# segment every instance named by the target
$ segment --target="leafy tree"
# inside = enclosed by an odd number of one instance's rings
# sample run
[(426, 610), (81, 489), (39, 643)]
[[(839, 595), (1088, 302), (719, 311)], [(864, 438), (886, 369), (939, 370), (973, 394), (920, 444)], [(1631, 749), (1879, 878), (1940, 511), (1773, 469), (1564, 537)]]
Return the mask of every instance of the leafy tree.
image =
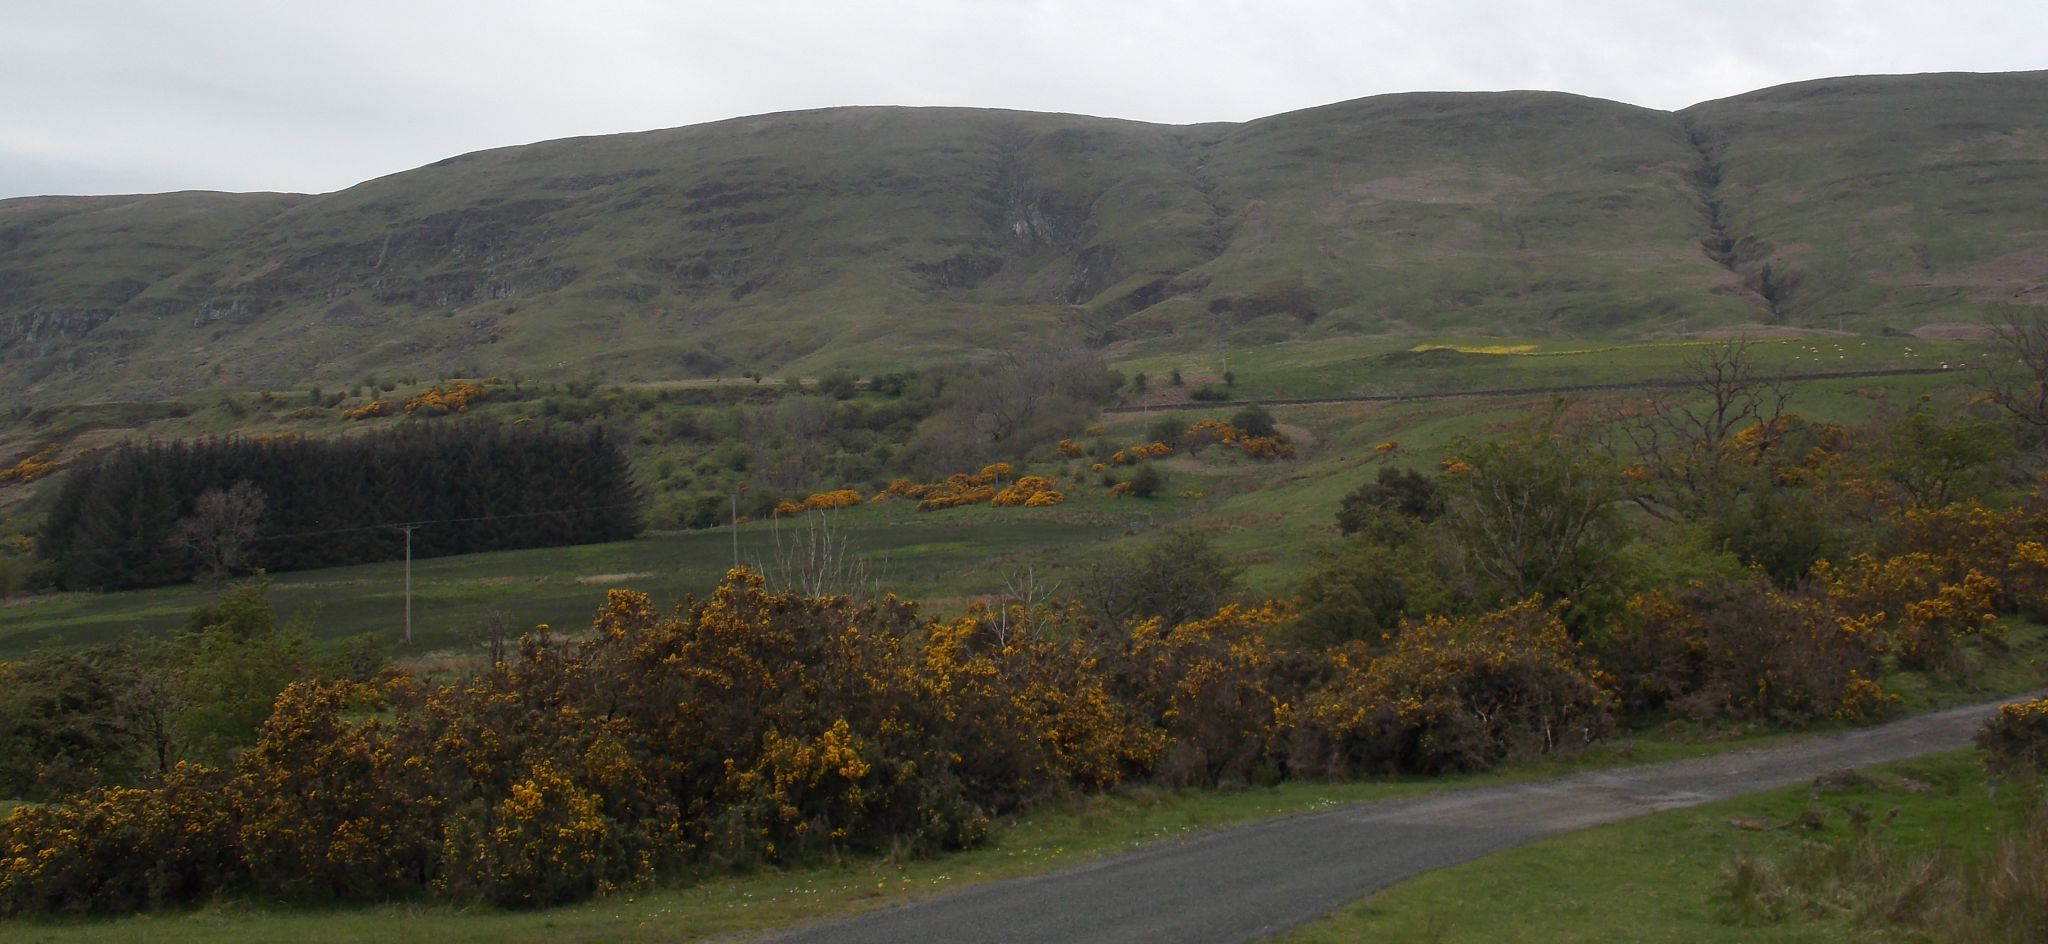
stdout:
[(1851, 533), (1826, 500), (1803, 488), (1788, 488), (1765, 485), (1729, 498), (1715, 506), (1705, 524), (1706, 532), (1715, 545), (1736, 556), (1743, 564), (1760, 568), (1780, 586), (1789, 588), (1806, 578), (1817, 560), (1841, 558), (1849, 551)]
[(1092, 612), (1109, 626), (1121, 628), (1148, 617), (1158, 617), (1170, 626), (1215, 612), (1235, 591), (1240, 572), (1200, 532), (1178, 531), (1165, 535), (1135, 555), (1095, 570), (1080, 583), (1079, 596)]
[(1231, 419), (1231, 424), (1249, 436), (1256, 437), (1272, 437), (1276, 432), (1274, 418), (1268, 409), (1258, 404), (1251, 404), (1237, 411)]
[(818, 381), (818, 392), (840, 401), (850, 400), (858, 394), (859, 382), (853, 374), (843, 371), (832, 371), (821, 376)]
[(1165, 487), (1167, 476), (1150, 463), (1140, 466), (1129, 481), (1131, 495), (1140, 498), (1150, 498), (1157, 494)]
[(1180, 369), (1176, 367), (1171, 369), (1169, 375), (1169, 382), (1171, 386), (1178, 387), (1183, 386), (1184, 380)]
[(1145, 435), (1146, 442), (1164, 442), (1170, 446), (1179, 447), (1185, 434), (1187, 424), (1183, 417), (1175, 415), (1165, 415), (1155, 419), (1148, 425)]
[(1882, 446), (1870, 465), (1872, 477), (1891, 486), (1908, 507), (1937, 507), (1958, 499), (1979, 496), (1998, 483), (2005, 470), (2003, 464), (2017, 452), (2012, 439), (2003, 425), (1967, 415), (1944, 422), (1923, 405), (1910, 411), (1884, 429)]
[(1549, 599), (1577, 601), (1595, 588), (1616, 593), (1621, 559), (1617, 553), (1626, 540), (1613, 504), (1622, 497), (1614, 469), (1548, 423), (1522, 436), (1475, 443), (1467, 441), (1456, 444), (1441, 485), (1445, 496), (1445, 520), (1469, 571), (1487, 600), (1521, 600), (1539, 594)]
[(1373, 516), (1380, 513), (1391, 513), (1424, 522), (1436, 520), (1442, 514), (1442, 505), (1435, 480), (1415, 470), (1381, 466), (1375, 480), (1364, 483), (1342, 498), (1337, 518), (1339, 531), (1347, 536), (1366, 530)]
[(1347, 539), (1319, 548), (1298, 592), (1299, 613), (1289, 633), (1299, 643), (1320, 648), (1360, 639), (1375, 646), (1398, 631), (1403, 618), (1466, 611), (1467, 603), (1445, 578), (1459, 569), (1456, 561), (1445, 559), (1450, 549), (1440, 530), (1429, 527), (1427, 521), (1376, 504), (1354, 508)]
[(39, 798), (129, 777), (135, 769), (134, 742), (121, 723), (117, 706), (128, 668), (120, 650), (112, 645), (46, 656), (24, 663), (0, 664), (0, 795)]
[(18, 595), (35, 592), (45, 586), (49, 579), (48, 568), (41, 562), (31, 557), (0, 548), (0, 601)]
[(176, 651), (164, 653), (184, 662), (175, 687), (180, 704), (174, 722), (179, 737), (194, 757), (217, 760), (252, 742), (278, 694), (289, 684), (312, 673), (311, 639), (299, 623), (279, 624), (267, 596), (269, 578), (261, 576), (228, 589), (216, 602), (194, 611)]

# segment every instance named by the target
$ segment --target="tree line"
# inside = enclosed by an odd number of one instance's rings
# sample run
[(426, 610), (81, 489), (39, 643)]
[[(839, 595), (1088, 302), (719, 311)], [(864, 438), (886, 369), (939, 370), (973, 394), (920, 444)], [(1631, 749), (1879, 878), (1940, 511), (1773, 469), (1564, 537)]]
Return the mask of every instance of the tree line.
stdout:
[(407, 534), (398, 524), (424, 523), (411, 534), (411, 553), (423, 557), (624, 539), (640, 530), (640, 497), (619, 444), (601, 427), (573, 430), (467, 423), (401, 427), (385, 433), (340, 439), (234, 438), (124, 444), (78, 464), (59, 491), (37, 544), (61, 587), (74, 590), (139, 588), (255, 570), (284, 571), (393, 560), (405, 554)]

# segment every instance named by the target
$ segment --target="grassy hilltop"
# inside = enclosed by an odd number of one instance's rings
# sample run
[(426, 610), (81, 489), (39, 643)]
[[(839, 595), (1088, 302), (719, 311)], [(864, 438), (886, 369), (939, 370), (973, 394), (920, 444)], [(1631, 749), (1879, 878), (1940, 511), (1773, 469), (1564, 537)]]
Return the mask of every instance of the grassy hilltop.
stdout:
[(0, 200), (0, 393), (38, 403), (167, 395), (219, 384), (284, 386), (394, 371), (642, 380), (891, 367), (953, 358), (1024, 336), (1072, 338), (1147, 354), (1365, 335), (1664, 336), (1750, 321), (1871, 330), (1982, 320), (1989, 305), (2037, 302), (2048, 267), (2047, 73), (1836, 79), (1772, 89), (1670, 113), (1553, 92), (1379, 95), (1238, 124), (1182, 126), (980, 109), (843, 108), (762, 116), (661, 131), (562, 140), (467, 154), (321, 196), (200, 194)]

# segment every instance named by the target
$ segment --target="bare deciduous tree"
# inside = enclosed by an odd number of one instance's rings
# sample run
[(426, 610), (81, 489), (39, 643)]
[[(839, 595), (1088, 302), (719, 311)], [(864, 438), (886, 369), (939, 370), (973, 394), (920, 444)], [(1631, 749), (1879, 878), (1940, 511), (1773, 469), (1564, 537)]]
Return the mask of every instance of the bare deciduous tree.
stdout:
[(1040, 577), (1035, 566), (1027, 565), (1004, 576), (1004, 594), (990, 610), (988, 620), (990, 640), (997, 649), (1005, 648), (1014, 640), (1026, 637), (1035, 629), (1053, 602), (1060, 585), (1057, 581), (1047, 582)]
[(242, 480), (225, 490), (209, 490), (195, 498), (192, 514), (180, 520), (173, 532), (172, 543), (188, 549), (198, 558), (202, 577), (216, 581), (243, 570), (249, 546), (257, 536), (266, 506), (264, 494), (251, 483)]
[(924, 422), (909, 449), (928, 473), (943, 474), (997, 458), (1018, 456), (1035, 443), (1049, 443), (1078, 425), (1116, 388), (1115, 375), (1107, 371), (1100, 354), (1080, 346), (1047, 343), (1001, 350), (946, 385), (939, 410)]
[(2023, 314), (2015, 307), (2000, 311), (1993, 324), (1995, 335), (2008, 348), (2012, 363), (1989, 369), (1988, 392), (1991, 400), (2022, 423), (2036, 430), (2048, 430), (2048, 316), (2034, 313)]
[(1618, 460), (1637, 463), (1647, 474), (1631, 491), (1631, 499), (1646, 511), (1662, 519), (1697, 513), (1729, 484), (1727, 465), (1733, 458), (1727, 444), (1738, 432), (1755, 425), (1763, 431), (1757, 449), (1767, 454), (1774, 446), (1772, 439), (1780, 430), (1793, 389), (1778, 376), (1760, 371), (1746, 340), (1734, 339), (1722, 345), (1706, 348), (1691, 358), (1684, 369), (1688, 383), (1679, 396), (1652, 398), (1648, 408), (1616, 425), (1622, 442), (1609, 438), (1608, 447)]
[(805, 513), (797, 519), (803, 524), (786, 532), (778, 522), (774, 532), (774, 560), (756, 565), (771, 586), (785, 587), (811, 597), (846, 596), (859, 600), (876, 591), (876, 586), (865, 561), (856, 555), (847, 536), (831, 511), (818, 510)]

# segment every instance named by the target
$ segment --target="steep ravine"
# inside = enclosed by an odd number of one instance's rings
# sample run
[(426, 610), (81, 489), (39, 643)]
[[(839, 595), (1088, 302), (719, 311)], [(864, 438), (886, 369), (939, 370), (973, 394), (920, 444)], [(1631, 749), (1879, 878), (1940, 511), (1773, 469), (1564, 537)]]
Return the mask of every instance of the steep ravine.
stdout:
[(1699, 157), (1699, 163), (1689, 175), (1707, 231), (1700, 243), (1707, 256), (1739, 279), (1748, 298), (1766, 311), (1773, 323), (1787, 322), (1787, 306), (1799, 282), (1798, 274), (1772, 259), (1772, 245), (1765, 239), (1732, 224), (1723, 198), (1724, 166), (1721, 152), (1724, 145), (1712, 129), (1681, 117), (1687, 141)]

